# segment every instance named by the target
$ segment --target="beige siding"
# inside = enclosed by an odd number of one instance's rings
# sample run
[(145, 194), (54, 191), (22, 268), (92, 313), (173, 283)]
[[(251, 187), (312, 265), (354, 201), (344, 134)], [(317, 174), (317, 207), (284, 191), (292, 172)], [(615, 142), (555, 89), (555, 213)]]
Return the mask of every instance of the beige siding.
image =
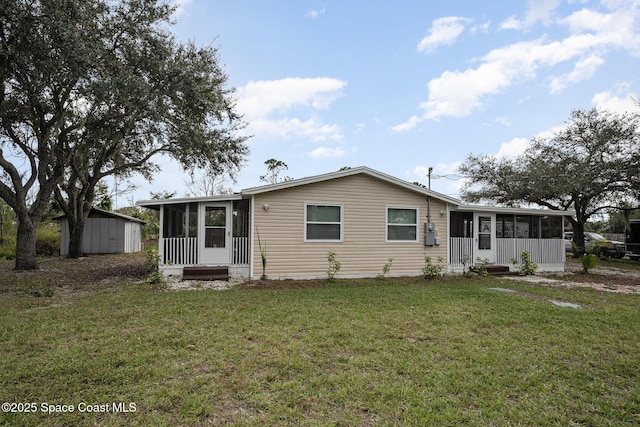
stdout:
[[(425, 255), (433, 258), (444, 257), (442, 264), (446, 271), (447, 242), (446, 229), (446, 214), (440, 215), (440, 211), (447, 211), (445, 202), (435, 199), (431, 200), (431, 214), (440, 242), (440, 246), (424, 247), (424, 225), (427, 220), (427, 197), (423, 195), (367, 175), (353, 175), (327, 181), (256, 195), (254, 230), (259, 232), (261, 242), (266, 251), (267, 265), (266, 274), (271, 278), (302, 277), (325, 277), (328, 266), (327, 256), (329, 251), (335, 252), (342, 266), (338, 276), (374, 276), (380, 273), (388, 258), (394, 258), (390, 274), (420, 274), (423, 267)], [(304, 203), (322, 203), (339, 204), (343, 206), (343, 242), (304, 242)], [(417, 207), (419, 216), (418, 225), (419, 242), (386, 242), (386, 207)], [(261, 257), (256, 236), (254, 255), (254, 276), (259, 277), (262, 273)], [(262, 209), (266, 203), (269, 209)]]

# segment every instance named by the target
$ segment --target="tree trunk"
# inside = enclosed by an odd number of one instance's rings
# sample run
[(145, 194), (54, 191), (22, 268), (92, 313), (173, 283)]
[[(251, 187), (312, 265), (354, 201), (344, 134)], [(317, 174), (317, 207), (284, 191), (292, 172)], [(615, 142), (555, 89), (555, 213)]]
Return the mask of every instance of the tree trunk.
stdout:
[(16, 249), (16, 255), (15, 270), (31, 270), (39, 268), (36, 257), (36, 247), (38, 222), (32, 220), (28, 215), (24, 215), (18, 218), (17, 240)]
[(569, 217), (568, 218), (572, 226), (573, 234), (572, 240), (573, 244), (573, 257), (577, 258), (585, 254), (585, 245), (584, 226), (587, 220), (582, 214), (582, 212), (580, 209), (576, 209), (576, 219)]
[(574, 228), (573, 236), (574, 250), (574, 257), (578, 257), (585, 254), (585, 242), (584, 227), (584, 223), (578, 222)]
[(69, 244), (67, 258), (79, 258), (84, 256), (83, 237), (84, 229), (86, 222), (84, 215), (81, 215), (80, 218), (74, 219), (67, 217), (69, 228)]

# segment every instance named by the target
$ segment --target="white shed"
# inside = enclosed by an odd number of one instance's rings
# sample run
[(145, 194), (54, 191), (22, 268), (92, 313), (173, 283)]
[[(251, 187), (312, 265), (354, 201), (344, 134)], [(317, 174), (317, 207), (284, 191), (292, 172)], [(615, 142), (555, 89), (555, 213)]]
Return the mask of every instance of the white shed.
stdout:
[[(96, 208), (92, 208), (86, 221), (83, 238), (83, 246), (85, 254), (129, 253), (142, 251), (141, 227), (145, 222), (137, 218), (114, 212), (104, 210)], [(60, 253), (63, 257), (68, 254), (69, 240), (70, 236), (68, 222), (66, 216), (62, 216), (55, 218), (61, 220), (61, 244)]]

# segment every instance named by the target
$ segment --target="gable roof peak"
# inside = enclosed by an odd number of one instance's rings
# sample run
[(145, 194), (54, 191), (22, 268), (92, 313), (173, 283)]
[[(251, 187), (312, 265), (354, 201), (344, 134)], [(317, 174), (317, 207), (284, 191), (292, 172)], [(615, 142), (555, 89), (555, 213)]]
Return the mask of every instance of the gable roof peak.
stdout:
[(321, 182), (344, 177), (362, 174), (373, 177), (416, 192), (421, 193), (427, 196), (431, 196), (456, 205), (460, 204), (459, 200), (431, 190), (423, 188), (404, 180), (395, 177), (365, 166), (359, 166), (328, 173), (271, 184), (248, 188), (241, 191), (242, 195), (251, 195), (286, 189), (303, 185)]

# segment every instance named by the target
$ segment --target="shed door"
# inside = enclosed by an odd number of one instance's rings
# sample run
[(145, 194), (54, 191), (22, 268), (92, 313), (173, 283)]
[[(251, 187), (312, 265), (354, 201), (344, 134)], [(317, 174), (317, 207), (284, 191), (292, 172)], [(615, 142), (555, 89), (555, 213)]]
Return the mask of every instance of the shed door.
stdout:
[(201, 253), (200, 264), (223, 265), (227, 265), (230, 261), (231, 238), (230, 234), (231, 226), (231, 218), (229, 205), (225, 203), (211, 203), (202, 205), (200, 215), (200, 220), (202, 237), (200, 240), (200, 247)]

